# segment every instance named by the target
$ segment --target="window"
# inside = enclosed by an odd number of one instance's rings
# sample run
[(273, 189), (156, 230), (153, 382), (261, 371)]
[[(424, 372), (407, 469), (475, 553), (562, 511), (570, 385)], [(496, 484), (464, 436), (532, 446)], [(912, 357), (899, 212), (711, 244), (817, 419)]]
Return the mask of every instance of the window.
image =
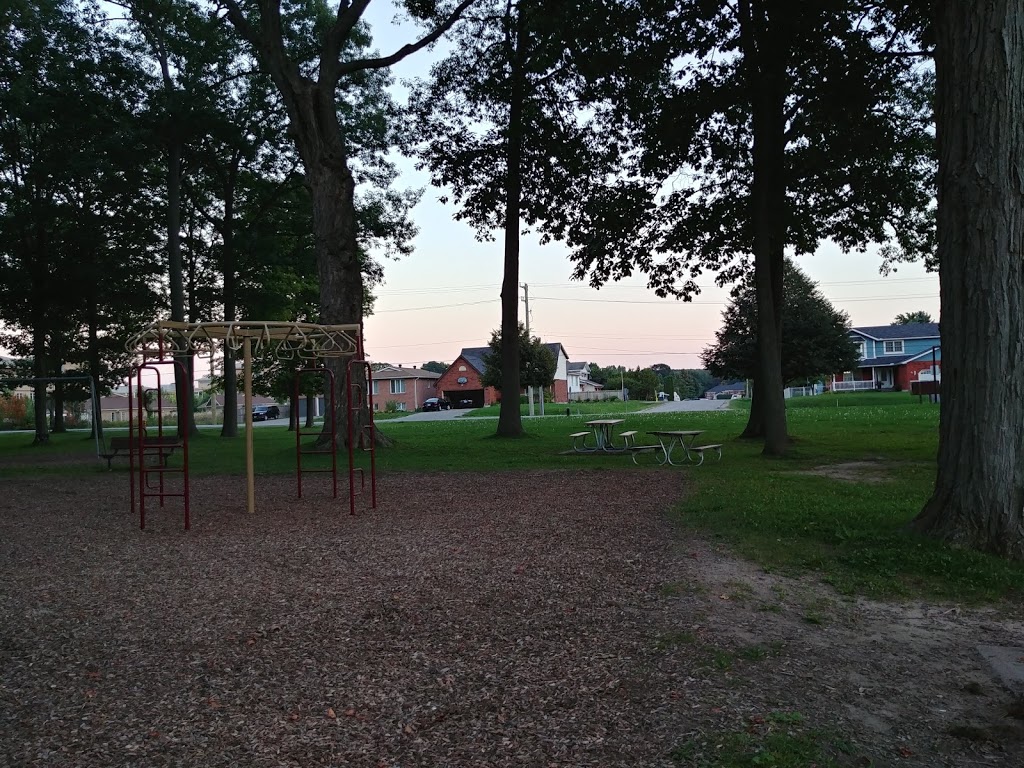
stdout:
[(401, 394), (406, 392), (405, 384), (405, 379), (390, 379), (390, 394)]
[(406, 411), (406, 404), (403, 402), (397, 402), (396, 405), (396, 410), (398, 411), (402, 411), (402, 412)]
[(863, 341), (861, 341), (856, 343), (858, 358), (863, 360), (866, 356), (866, 343)]
[(375, 380), (372, 383), (372, 394), (376, 396), (377, 394), (378, 396), (378, 382), (379, 381)]
[(904, 345), (903, 340), (896, 340), (892, 341), (884, 341), (884, 350), (885, 354), (900, 354), (904, 352)]
[(460, 371), (458, 372), (465, 372), (467, 369), (468, 368), (464, 365), (460, 365), (458, 370)]
[(843, 372), (843, 382), (849, 382), (854, 381), (854, 376), (853, 372)]

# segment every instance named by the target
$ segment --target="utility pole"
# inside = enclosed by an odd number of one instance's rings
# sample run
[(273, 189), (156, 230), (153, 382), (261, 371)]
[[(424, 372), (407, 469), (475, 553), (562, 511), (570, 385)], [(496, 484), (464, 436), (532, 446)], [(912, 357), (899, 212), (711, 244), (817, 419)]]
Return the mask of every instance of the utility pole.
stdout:
[[(525, 315), (525, 327), (528, 340), (530, 339), (530, 314), (529, 307), (528, 284), (522, 282), (521, 286), (524, 291)], [(529, 416), (533, 417), (535, 415), (534, 411), (534, 407), (532, 386), (527, 385), (527, 393), (529, 408)]]

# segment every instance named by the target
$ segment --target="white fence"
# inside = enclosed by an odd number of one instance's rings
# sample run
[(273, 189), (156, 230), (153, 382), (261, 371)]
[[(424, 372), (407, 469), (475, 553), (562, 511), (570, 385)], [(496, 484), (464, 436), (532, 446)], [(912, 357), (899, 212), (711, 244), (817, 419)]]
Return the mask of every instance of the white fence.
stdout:
[(623, 400), (623, 390), (605, 389), (600, 391), (578, 392), (570, 392), (568, 395), (570, 402), (584, 402), (610, 400), (614, 399)]
[(835, 392), (851, 391), (867, 391), (874, 390), (876, 386), (875, 382), (871, 380), (860, 380), (856, 381), (834, 381), (832, 388)]
[(808, 386), (804, 387), (791, 387), (784, 389), (784, 397), (788, 399), (798, 397), (812, 396), (818, 394), (818, 389), (813, 386)]

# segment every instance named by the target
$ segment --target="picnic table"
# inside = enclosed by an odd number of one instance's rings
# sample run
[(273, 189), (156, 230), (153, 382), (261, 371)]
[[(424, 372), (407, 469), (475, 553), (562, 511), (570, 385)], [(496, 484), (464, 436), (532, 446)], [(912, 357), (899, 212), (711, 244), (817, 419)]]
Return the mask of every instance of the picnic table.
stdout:
[[(615, 445), (614, 426), (624, 423), (624, 419), (599, 419), (585, 422), (585, 425), (591, 428), (590, 432), (577, 432), (572, 434), (573, 444), (573, 450), (580, 453), (590, 453), (601, 451), (612, 453), (617, 452), (625, 452), (631, 448), (636, 431), (624, 431), (618, 437), (623, 441), (621, 445)], [(586, 439), (593, 436), (594, 445), (588, 447)]]
[(672, 461), (673, 450), (678, 446), (683, 450), (685, 461), (689, 462), (693, 460), (691, 454), (696, 454), (700, 456), (699, 464), (703, 462), (705, 450), (713, 449), (717, 450), (719, 459), (721, 458), (721, 444), (713, 444), (701, 446), (694, 446), (695, 438), (704, 432), (702, 430), (657, 430), (646, 432), (658, 439), (659, 445), (632, 446), (634, 464), (636, 462), (637, 454), (644, 451), (653, 452), (658, 463), (664, 465), (680, 466), (683, 464)]

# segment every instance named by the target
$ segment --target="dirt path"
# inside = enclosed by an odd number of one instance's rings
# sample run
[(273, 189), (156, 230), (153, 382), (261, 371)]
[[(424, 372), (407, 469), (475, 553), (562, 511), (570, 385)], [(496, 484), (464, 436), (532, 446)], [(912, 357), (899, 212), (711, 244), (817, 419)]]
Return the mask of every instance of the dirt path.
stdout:
[(680, 496), (685, 473), (591, 470), (574, 472), (394, 475), (381, 479), (381, 509), (349, 519), (340, 500), (295, 499), (290, 479), (259, 479), (259, 514), (246, 517), (239, 478), (203, 478), (195, 483), (194, 528), (184, 535), (176, 511), (153, 516), (145, 533), (127, 515), (123, 472), (71, 479), (4, 480), (0, 506), (0, 766), (641, 766), (701, 765), (730, 734), (820, 734), (842, 765), (1019, 765), (1021, 722), (1006, 715), (1010, 702), (981, 669), (972, 646), (1020, 639), (1021, 624), (993, 613), (845, 602), (821, 585), (769, 576), (698, 541), (681, 541), (664, 513)]

